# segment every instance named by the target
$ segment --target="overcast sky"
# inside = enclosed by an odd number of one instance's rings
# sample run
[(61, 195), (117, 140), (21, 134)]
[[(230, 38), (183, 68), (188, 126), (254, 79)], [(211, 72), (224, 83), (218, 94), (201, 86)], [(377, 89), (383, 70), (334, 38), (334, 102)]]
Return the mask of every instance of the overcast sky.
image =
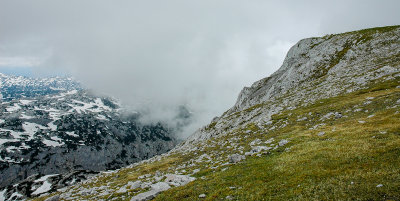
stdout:
[(90, 88), (116, 97), (136, 109), (148, 107), (152, 108), (152, 118), (171, 118), (170, 108), (183, 104), (187, 105), (196, 113), (197, 121), (193, 128), (203, 125), (232, 106), (235, 102), (238, 94), (243, 87), (271, 74), (279, 68), (289, 48), (302, 38), (342, 32), (371, 27), (400, 24), (400, 0), (355, 0), (276, 1), (260, 0), (243, 1), (235, 0), (149, 0), (143, 1), (131, 0), (123, 1), (77, 0), (0, 0), (0, 68), (32, 67), (36, 72), (64, 72), (74, 76)]

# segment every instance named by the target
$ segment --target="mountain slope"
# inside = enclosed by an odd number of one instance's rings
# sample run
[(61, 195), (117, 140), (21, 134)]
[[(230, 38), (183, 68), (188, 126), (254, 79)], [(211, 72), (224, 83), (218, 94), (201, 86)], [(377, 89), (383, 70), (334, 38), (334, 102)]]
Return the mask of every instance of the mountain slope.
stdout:
[[(0, 188), (6, 190), (3, 194), (11, 195), (15, 193), (18, 197), (35, 196), (78, 182), (99, 171), (112, 170), (165, 152), (173, 148), (177, 143), (172, 133), (176, 129), (161, 123), (145, 124), (139, 122), (140, 114), (126, 111), (114, 100), (108, 97), (100, 97), (78, 87), (69, 79), (64, 78), (44, 79), (38, 79), (2, 75), (2, 93), (8, 95), (0, 104)], [(39, 188), (44, 181), (48, 186), (44, 189)], [(180, 108), (181, 115), (185, 114), (185, 108)], [(58, 88), (53, 91), (48, 90), (49, 86)], [(190, 116), (182, 116), (182, 120), (187, 120)], [(18, 90), (14, 90), (17, 85)], [(42, 83), (51, 83), (47, 85)]]
[(234, 107), (206, 126), (200, 129), (185, 141), (169, 152), (145, 161), (134, 164), (110, 174), (101, 174), (70, 188), (60, 190), (51, 197), (66, 200), (77, 199), (99, 200), (103, 199), (136, 200), (229, 200), (345, 200), (353, 199), (368, 200), (400, 200), (400, 194), (400, 161), (399, 157), (400, 137), (400, 26), (393, 26), (363, 30), (317, 38), (304, 39), (291, 48), (281, 68), (271, 76), (256, 82), (250, 87), (242, 90)]

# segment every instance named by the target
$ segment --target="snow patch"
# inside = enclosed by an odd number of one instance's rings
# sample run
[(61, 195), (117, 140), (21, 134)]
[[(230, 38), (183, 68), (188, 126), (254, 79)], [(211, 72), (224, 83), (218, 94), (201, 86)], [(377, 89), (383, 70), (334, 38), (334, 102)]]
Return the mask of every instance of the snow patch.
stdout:
[(23, 134), (22, 132), (17, 132), (12, 130), (0, 128), (0, 132), (9, 132), (10, 134), (11, 135), (12, 135), (14, 139), (20, 139)]
[(52, 140), (60, 142), (63, 140), (57, 136), (53, 136), (49, 138), (53, 139)]
[(10, 146), (6, 148), (6, 151), (9, 152), (14, 152), (17, 148), (18, 150), (18, 148), (14, 146)]
[(0, 145), (1, 145), (8, 142), (15, 142), (19, 140), (14, 139), (0, 139)]
[(50, 146), (55, 147), (61, 146), (65, 143), (60, 143), (55, 141), (44, 139), (43, 142), (46, 146)]
[(100, 120), (109, 120), (103, 115), (99, 115), (101, 114), (97, 115), (97, 117), (96, 118)]
[(112, 109), (104, 104), (100, 98), (96, 98), (93, 102), (88, 103), (77, 100), (72, 100), (73, 103), (76, 103), (74, 104), (68, 104), (72, 109), (68, 111), (71, 112), (74, 110), (80, 113), (88, 111), (93, 112), (101, 112), (105, 110), (110, 111), (112, 111)]
[(49, 174), (51, 175), (46, 175), (41, 177), (38, 179), (37, 179), (34, 181), (35, 183), (40, 182), (46, 181), (47, 179), (51, 177), (57, 176), (60, 174)]
[(69, 131), (71, 132), (67, 131), (66, 134), (74, 137), (79, 137), (79, 135), (75, 134), (74, 131)]
[(49, 181), (44, 181), (42, 185), (43, 186), (41, 186), (32, 193), (32, 195), (36, 195), (44, 193), (49, 191), (50, 189), (51, 191), (51, 185), (52, 187), (51, 183), (47, 182)]
[(10, 106), (6, 108), (7, 112), (14, 112), (19, 110), (22, 108), (16, 103), (15, 102), (13, 106)]
[(21, 114), (20, 117), (20, 119), (32, 119), (36, 117), (25, 115), (27, 114)]
[(27, 105), (35, 101), (33, 100), (20, 100), (20, 103), (23, 105)]
[(72, 91), (69, 91), (63, 94), (68, 95), (72, 95), (77, 93), (79, 91), (75, 90), (70, 90)]
[(35, 123), (28, 122), (24, 122), (22, 125), (22, 126), (25, 131), (25, 133), (29, 135), (28, 141), (29, 140), (31, 140), (36, 132), (40, 130), (41, 129), (45, 129), (47, 128), (43, 126)]
[(59, 91), (63, 91), (66, 89), (64, 88), (60, 88), (52, 87), (48, 87), (52, 90)]
[(53, 131), (57, 131), (57, 125), (54, 124), (54, 121), (51, 122), (46, 125)]
[(10, 196), (10, 200), (17, 200), (17, 198), (20, 198), (24, 196), (20, 194), (21, 193), (15, 192)]
[(0, 201), (5, 201), (6, 199), (5, 194), (7, 191), (7, 189), (4, 189), (4, 190), (0, 192)]

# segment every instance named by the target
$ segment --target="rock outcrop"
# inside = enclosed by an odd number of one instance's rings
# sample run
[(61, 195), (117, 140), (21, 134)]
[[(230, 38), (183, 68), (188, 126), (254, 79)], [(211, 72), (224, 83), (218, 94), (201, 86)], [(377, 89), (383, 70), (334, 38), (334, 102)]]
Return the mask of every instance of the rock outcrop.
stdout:
[[(103, 173), (56, 193), (60, 198), (68, 200), (91, 199), (95, 200), (118, 199), (144, 200), (149, 199), (194, 199), (259, 200), (267, 198), (280, 200), (301, 199), (307, 200), (336, 199), (350, 200), (355, 199), (376, 200), (395, 199), (399, 198), (397, 179), (397, 165), (389, 171), (380, 163), (391, 164), (384, 161), (390, 156), (398, 164), (398, 147), (400, 140), (398, 136), (399, 94), (398, 88), (400, 84), (400, 26), (391, 26), (364, 30), (316, 38), (303, 39), (291, 48), (281, 68), (269, 77), (262, 79), (243, 89), (233, 107), (207, 125), (197, 131), (186, 140), (168, 152), (128, 166), (107, 174)], [(347, 130), (350, 125), (368, 131), (359, 133), (357, 129)], [(364, 187), (360, 181), (355, 188), (349, 185), (355, 185), (354, 178), (367, 183)], [(357, 148), (348, 153), (350, 141)], [(337, 97), (346, 97), (346, 103), (342, 105)], [(359, 125), (371, 124), (367, 129)], [(334, 190), (342, 193), (326, 194)], [(371, 121), (377, 116), (377, 125)], [(379, 146), (379, 151), (372, 150), (375, 146)], [(387, 181), (381, 175), (390, 177)], [(340, 128), (340, 132), (336, 131), (336, 125)], [(89, 196), (88, 192), (96, 192)], [(379, 126), (376, 130), (372, 125)], [(368, 95), (375, 94), (377, 98)]]
[[(245, 87), (240, 93), (234, 106), (224, 113), (221, 117), (215, 118), (211, 124), (204, 127), (191, 136), (186, 142), (189, 145), (191, 141), (206, 140), (215, 135), (222, 133), (226, 129), (238, 127), (244, 122), (256, 122), (260, 124), (267, 124), (272, 115), (286, 109), (293, 109), (313, 103), (317, 100), (355, 91), (363, 88), (379, 79), (390, 79), (394, 76), (398, 76), (400, 55), (400, 27), (396, 26), (369, 29), (333, 35), (328, 35), (321, 38), (310, 38), (301, 40), (290, 49), (281, 67), (270, 76), (255, 82), (249, 87)], [(247, 111), (246, 115), (235, 118), (234, 114), (243, 111)]]

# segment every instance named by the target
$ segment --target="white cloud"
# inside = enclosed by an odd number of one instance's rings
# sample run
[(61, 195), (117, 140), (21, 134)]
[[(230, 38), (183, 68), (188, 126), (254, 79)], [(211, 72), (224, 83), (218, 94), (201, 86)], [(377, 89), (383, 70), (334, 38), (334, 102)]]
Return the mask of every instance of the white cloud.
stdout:
[(0, 57), (0, 67), (33, 67), (38, 66), (43, 62), (41, 58), (31, 57), (20, 57), (14, 56), (16, 57)]
[(155, 1), (98, 1), (22, 0), (1, 0), (0, 5), (0, 54), (6, 58), (40, 58), (41, 62), (23, 60), (3, 61), (3, 64), (22, 63), (36, 65), (42, 69), (62, 69), (75, 75), (91, 88), (116, 96), (136, 109), (150, 108), (154, 118), (169, 118), (174, 115), (167, 110), (181, 104), (188, 104), (198, 116), (197, 127), (204, 124), (233, 105), (239, 92), (244, 86), (269, 75), (279, 68), (290, 46), (305, 37), (320, 36), (330, 33), (348, 31), (355, 29), (394, 24), (400, 24), (399, 1), (392, 0), (374, 1), (357, 0), (353, 1), (319, 1), (315, 0), (299, 1), (261, 1), (212, 0), (192, 1), (183, 0)]

